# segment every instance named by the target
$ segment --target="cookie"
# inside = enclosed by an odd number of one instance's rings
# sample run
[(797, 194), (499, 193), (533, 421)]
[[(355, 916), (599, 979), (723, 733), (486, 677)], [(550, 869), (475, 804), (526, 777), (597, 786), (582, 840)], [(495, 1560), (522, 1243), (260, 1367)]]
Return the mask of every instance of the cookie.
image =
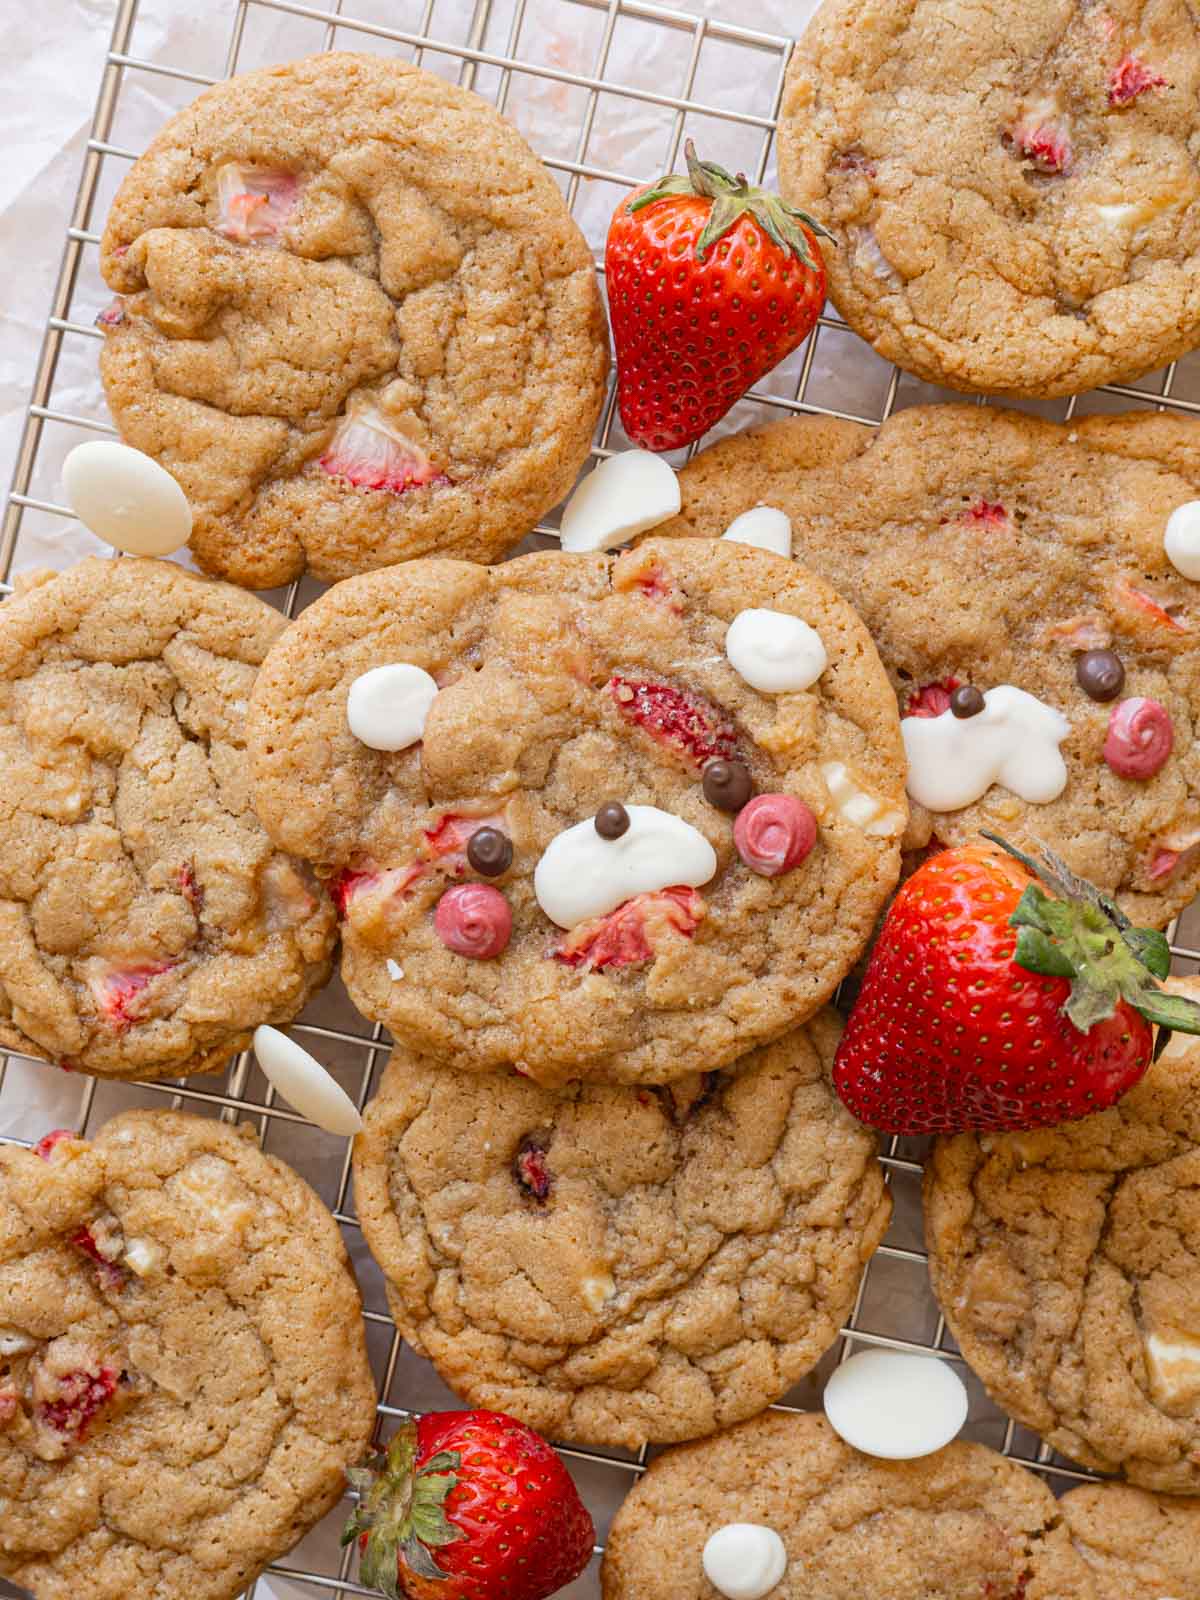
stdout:
[(1143, 1487), (1178, 1494), (1200, 1493), (1200, 1181), (1200, 1046), (1177, 1034), (1147, 1076), (1113, 1108), (1084, 1120), (1041, 1132), (958, 1137), (937, 1142), (924, 1178), (926, 1233), (934, 1292), (963, 1354), (999, 1405), (1066, 1455), (1096, 1470), (1123, 1475)]
[(329, 580), (432, 552), (495, 560), (569, 490), (586, 458), (602, 401), (607, 367), (607, 329), (590, 252), (550, 175), (511, 125), (479, 96), (397, 59), (329, 52), (220, 83), (174, 117), (128, 173), (113, 205), (102, 241), (101, 268), (118, 298), (103, 315), (102, 377), (111, 411), (125, 441), (157, 458), (178, 480), (195, 509), (192, 553), (207, 571), (251, 587), (277, 586), (309, 571)]
[(392, 1312), (408, 1344), (431, 1359), (447, 1383), (472, 1404), (514, 1414), (550, 1437), (631, 1448), (707, 1434), (765, 1408), (815, 1365), (852, 1311), (863, 1266), (886, 1231), (892, 1208), (872, 1136), (839, 1104), (827, 1077), (841, 1024), (830, 1011), (739, 1063), (735, 1073), (704, 1074), (659, 1090), (574, 1085), (552, 1091), (514, 1075), (467, 1076), (396, 1050), (354, 1148), (356, 1207), (368, 1244), (389, 1281)]
[(720, 1592), (705, 1576), (701, 1557), (711, 1536), (732, 1523), (772, 1528), (786, 1550), (786, 1570), (769, 1592), (772, 1600), (1062, 1600), (1098, 1600), (1082, 1557), (1073, 1550), (1048, 1486), (1024, 1468), (979, 1444), (957, 1442), (920, 1461), (890, 1462), (863, 1456), (838, 1439), (823, 1416), (770, 1412), (710, 1439), (673, 1448), (652, 1461), (619, 1510), (610, 1532), (602, 1572), (604, 1600), (711, 1600)]
[(328, 976), (337, 926), (333, 906), (309, 868), (275, 849), (252, 812), (244, 735), (246, 707), (257, 668), (286, 625), (282, 615), (250, 595), (158, 561), (89, 559), (61, 574), (44, 573), (0, 608), (0, 789), (4, 841), (0, 856), (0, 1045), (106, 1077), (146, 1079), (215, 1071), (248, 1042), (256, 1024), (290, 1020)]
[[(342, 908), (344, 976), (356, 1006), (400, 1041), (469, 1070), (514, 1066), (539, 1081), (665, 1082), (722, 1066), (811, 1016), (853, 964), (896, 877), (906, 812), (895, 700), (863, 624), (822, 580), (750, 547), (666, 540), (616, 558), (543, 551), (493, 568), (426, 560), (345, 581), (311, 605), (272, 651), (256, 684), (249, 721), (257, 812), (278, 844), (312, 861)], [(778, 632), (790, 641), (785, 667), (808, 687), (761, 689)]]
[(883, 356), (931, 383), (995, 395), (1058, 396), (1133, 378), (1170, 362), (1200, 344), (1200, 182), (1193, 155), (1199, 131), (1200, 47), (1191, 8), (1181, 0), (1163, 0), (1150, 8), (1136, 0), (1012, 0), (1002, 7), (963, 4), (960, 0), (825, 0), (792, 57), (781, 106), (778, 161), (783, 194), (832, 229), (835, 243), (825, 250), (831, 296), (846, 321)]
[[(877, 431), (826, 419), (797, 418), (728, 438), (703, 452), (681, 473), (682, 513), (660, 532), (719, 537), (737, 516), (760, 500), (791, 515), (795, 558), (823, 575), (860, 613), (874, 637), (900, 701), (910, 758), (920, 770), (906, 847), (963, 843), (983, 826), (1033, 848), (1042, 839), (1143, 923), (1162, 927), (1200, 892), (1200, 751), (1194, 736), (1200, 701), (1200, 589), (1166, 558), (1163, 539), (1173, 512), (1200, 499), (1200, 427), (1191, 420), (1146, 412), (1086, 418), (1062, 426), (990, 407), (934, 406), (901, 411)], [(976, 723), (945, 716), (954, 687), (973, 687), (989, 695), (988, 713)], [(1127, 736), (1114, 752), (1109, 739), (1132, 717), (1134, 736), (1155, 739), (1149, 766), (1126, 768), (1121, 753), (1135, 753)], [(1113, 656), (1118, 684), (1096, 682), (1092, 668)]]
[(1156, 1495), (1120, 1483), (1082, 1485), (1063, 1496), (1057, 1505), (1074, 1547), (1086, 1563), (1096, 1600), (1200, 1600), (1200, 1500)]
[(40, 1600), (117, 1600), (150, 1592), (164, 1600), (232, 1600), (340, 1499), (346, 1469), (366, 1448), (374, 1421), (374, 1389), (365, 1349), (360, 1300), (336, 1224), (314, 1193), (289, 1167), (260, 1151), (250, 1130), (174, 1112), (133, 1111), (115, 1118), (89, 1143), (62, 1132), (48, 1136), (34, 1151), (0, 1146), (0, 1571)]

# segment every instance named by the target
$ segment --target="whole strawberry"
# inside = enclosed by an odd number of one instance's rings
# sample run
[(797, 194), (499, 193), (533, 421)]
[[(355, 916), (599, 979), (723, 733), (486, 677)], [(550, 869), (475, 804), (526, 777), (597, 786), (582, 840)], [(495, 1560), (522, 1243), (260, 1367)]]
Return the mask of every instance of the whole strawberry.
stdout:
[(687, 176), (670, 174), (621, 201), (610, 223), (606, 253), (608, 296), (617, 359), (619, 408), (625, 432), (640, 447), (661, 452), (689, 444), (713, 426), (760, 377), (795, 350), (812, 330), (826, 297), (826, 272), (815, 235), (828, 233), (808, 215), (713, 163), (700, 161), (687, 141)]
[(1162, 990), (1156, 981), (1168, 973), (1171, 953), (1162, 933), (1133, 928), (1120, 911), (1048, 853), (1050, 865), (1036, 862), (990, 835), (992, 842), (944, 850), (927, 860), (900, 889), (886, 916), (835, 1059), (834, 1082), (841, 1099), (859, 1119), (892, 1134), (1031, 1129), (1085, 1117), (1114, 1103), (1142, 1077), (1153, 1058), (1153, 1024), (1158, 1024), (1160, 1051), (1172, 1030), (1200, 1034), (1200, 1005)]
[(361, 1579), (394, 1600), (543, 1600), (576, 1578), (591, 1558), (594, 1542), (593, 1523), (559, 1457), (535, 1431), (509, 1416), (484, 1410), (430, 1413), (399, 1428), (383, 1457), (348, 1474), (361, 1502), (347, 1526), (342, 1542), (361, 1541)]

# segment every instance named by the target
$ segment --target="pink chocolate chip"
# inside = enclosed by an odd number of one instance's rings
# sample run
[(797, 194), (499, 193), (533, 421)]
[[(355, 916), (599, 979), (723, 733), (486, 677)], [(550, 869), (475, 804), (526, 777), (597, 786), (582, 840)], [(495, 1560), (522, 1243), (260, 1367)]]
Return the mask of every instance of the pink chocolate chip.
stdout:
[(437, 905), (434, 919), (436, 932), (448, 949), (467, 957), (484, 960), (499, 956), (508, 945), (512, 927), (512, 914), (505, 896), (496, 888), (476, 883), (468, 883), (451, 888), (442, 895)]
[(734, 825), (734, 841), (741, 859), (750, 870), (765, 877), (774, 878), (792, 870), (806, 858), (815, 844), (818, 830), (816, 820), (810, 808), (794, 796), (782, 794), (762, 794), (753, 799), (739, 812)]
[(1153, 776), (1164, 766), (1173, 748), (1173, 728), (1169, 713), (1161, 703), (1147, 698), (1131, 698), (1119, 702), (1112, 711), (1103, 754), (1110, 768), (1122, 778), (1147, 779)]

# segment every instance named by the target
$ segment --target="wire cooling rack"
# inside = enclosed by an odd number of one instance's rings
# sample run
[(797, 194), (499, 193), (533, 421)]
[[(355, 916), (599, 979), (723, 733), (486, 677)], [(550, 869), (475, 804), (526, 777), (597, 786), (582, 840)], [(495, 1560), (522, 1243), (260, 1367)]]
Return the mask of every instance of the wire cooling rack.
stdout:
[[(211, 13), (228, 13), (224, 56), (210, 75), (197, 71), (190, 45), (165, 50), (141, 43), (138, 0), (119, 0), (96, 106), (0, 535), (0, 578), (5, 580), (70, 512), (56, 500), (55, 463), (79, 439), (114, 432), (99, 402), (84, 414), (55, 403), (61, 374), (95, 355), (93, 318), (106, 299), (96, 266), (104, 208), (137, 151), (118, 142), (124, 103), (152, 87), (180, 104), (217, 78), (277, 58), (255, 41), (284, 19), (295, 29), (290, 56), (327, 48), (367, 49), (416, 61), (485, 95), (529, 132), (593, 245), (601, 270), (605, 223), (621, 191), (677, 164), (685, 135), (702, 140), (727, 164), (772, 178), (774, 127), (791, 40), (736, 23), (739, 0), (725, 0), (728, 18), (694, 15), (643, 0), (330, 0), (324, 7), (291, 0), (212, 0)], [(30, 1143), (54, 1123), (92, 1130), (120, 1109), (164, 1104), (227, 1120), (251, 1119), (265, 1148), (288, 1159), (318, 1189), (340, 1224), (362, 1284), (382, 1429), (408, 1414), (455, 1401), (430, 1368), (403, 1345), (387, 1313), (382, 1281), (364, 1246), (353, 1210), (348, 1143), (318, 1131), (279, 1103), (247, 1054), (223, 1075), (160, 1084), (126, 1085), (73, 1078), (23, 1056), (0, 1054), (0, 1138)], [(972, 1393), (968, 1434), (1016, 1458), (1061, 1489), (1086, 1476), (998, 1412), (963, 1365), (929, 1290), (920, 1222), (921, 1142), (892, 1139), (882, 1157), (896, 1204), (893, 1226), (864, 1277), (853, 1313), (837, 1345), (786, 1402), (806, 1410), (818, 1405), (825, 1377), (855, 1348), (866, 1344), (933, 1353), (958, 1364)], [(720, 431), (788, 412), (812, 412), (877, 424), (899, 406), (951, 396), (910, 379), (877, 359), (829, 310), (806, 345), (737, 408)], [(387, 1038), (357, 1015), (336, 982), (292, 1026), (362, 1106), (386, 1060)], [(247, 1592), (247, 1600), (303, 1600), (369, 1592), (354, 1579), (353, 1552), (338, 1549), (344, 1504)], [(604, 1530), (647, 1456), (615, 1450), (562, 1450), (594, 1516), (601, 1542), (589, 1570), (566, 1592), (574, 1600), (595, 1600)], [(1062, 420), (1083, 411), (1154, 407), (1200, 412), (1199, 356), (1127, 386), (1025, 408)], [(627, 172), (602, 164), (627, 118), (659, 146), (649, 164)], [(1177, 970), (1193, 972), (1200, 961), (1200, 918), (1193, 907), (1173, 931)], [(598, 456), (626, 446), (610, 395), (594, 447)], [(292, 616), (320, 590), (308, 581), (270, 596)], [(548, 135), (545, 99), (537, 133), (536, 99), (550, 93), (555, 133)], [(737, 103), (726, 87), (749, 80), (754, 92)], [(182, 20), (189, 0), (173, 0)], [(591, 64), (578, 70), (581, 48)]]

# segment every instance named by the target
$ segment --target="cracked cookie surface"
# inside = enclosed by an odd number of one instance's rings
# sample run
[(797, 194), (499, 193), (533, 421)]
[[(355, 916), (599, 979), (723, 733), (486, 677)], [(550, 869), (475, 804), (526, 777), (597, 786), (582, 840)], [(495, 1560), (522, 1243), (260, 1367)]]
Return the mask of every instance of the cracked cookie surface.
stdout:
[(277, 586), (305, 572), (333, 579), (429, 552), (496, 560), (569, 490), (588, 453), (607, 371), (607, 332), (591, 254), (551, 178), (516, 130), (480, 97), (401, 61), (336, 52), (250, 73), (216, 86), (174, 117), (128, 174), (109, 215), (102, 245), (101, 270), (120, 298), (103, 316), (102, 374), (109, 404), (124, 440), (157, 458), (180, 482), (194, 509), (193, 553), (205, 570), (253, 588)]
[(514, 1075), (466, 1076), (397, 1050), (370, 1107), (354, 1155), (356, 1207), (368, 1243), (389, 1281), (389, 1302), (404, 1337), (469, 1403), (512, 1413), (552, 1438), (632, 1448), (707, 1434), (765, 1408), (815, 1365), (852, 1309), (862, 1269), (885, 1232), (892, 1209), (872, 1136), (839, 1104), (827, 1075), (841, 1026), (834, 1012), (823, 1012), (806, 1026), (738, 1063), (734, 1073), (705, 1074), (659, 1090), (574, 1085), (551, 1091)]
[(1059, 1508), (1075, 1549), (1087, 1564), (1095, 1600), (1200, 1600), (1200, 1500), (1177, 1496), (1157, 1495), (1125, 1485), (1108, 1483), (1082, 1485), (1060, 1498)]
[[(925, 1218), (933, 1289), (963, 1354), (999, 1405), (1066, 1455), (1098, 1471), (1120, 1472), (1137, 1485), (1181, 1495), (1200, 1491), (1200, 1103), (1200, 1047), (1177, 1034), (1144, 1079), (1113, 1108), (1085, 1120), (1042, 1132), (938, 1140), (925, 1174)], [(1174, 979), (1170, 986), (1195, 996), (1197, 985)]]
[[(904, 775), (894, 697), (864, 627), (824, 581), (750, 547), (677, 540), (650, 543), (618, 559), (547, 552), (489, 568), (426, 560), (345, 581), (311, 605), (272, 651), (256, 684), (249, 723), (258, 814), (279, 845), (312, 861), (343, 909), (343, 973), (356, 1006), (414, 1048), (474, 1070), (515, 1065), (541, 1081), (663, 1082), (721, 1066), (811, 1016), (853, 964), (898, 874)], [(634, 897), (564, 936), (535, 898), (534, 873), (551, 842), (613, 800), (657, 807), (717, 861), (711, 881)], [(806, 802), (819, 825), (815, 845), (800, 865), (771, 878), (749, 870), (735, 849), (733, 817), (707, 802), (700, 777), (706, 760), (737, 752), (758, 788)], [(819, 632), (829, 664), (809, 690), (768, 696), (749, 687), (724, 656), (729, 621), (755, 604), (800, 616)], [(449, 883), (476, 876), (466, 854), (471, 834), (484, 826), (506, 834), (514, 851), (509, 867), (476, 889), (511, 915), (511, 938), (496, 958), (476, 961), (444, 944), (433, 913)], [(390, 662), (415, 664), (440, 684), (419, 743), (392, 755), (356, 740), (347, 724), (347, 693), (361, 675)], [(595, 886), (599, 865), (579, 875)]]
[(178, 1113), (134, 1111), (111, 1120), (91, 1143), (58, 1133), (31, 1151), (0, 1147), (0, 1570), (39, 1600), (121, 1600), (138, 1593), (169, 1600), (231, 1600), (338, 1501), (345, 1473), (367, 1446), (374, 1420), (374, 1389), (365, 1349), (360, 1299), (336, 1224), (314, 1193), (289, 1167), (260, 1151), (250, 1130)]
[(888, 359), (932, 383), (997, 394), (1062, 395), (1138, 376), (1182, 355), (1200, 343), (1200, 119), (1200, 39), (1193, 7), (1181, 0), (1027, 0), (965, 5), (959, 0), (826, 0), (793, 55), (781, 107), (779, 165), (784, 196), (831, 228), (837, 244), (826, 251), (831, 295), (846, 321)]
[[(1043, 838), (1079, 872), (1118, 898), (1135, 922), (1162, 927), (1200, 892), (1200, 751), (1195, 736), (1200, 707), (1200, 586), (1182, 577), (1166, 559), (1162, 538), (1173, 510), (1200, 497), (1200, 428), (1193, 420), (1146, 413), (1088, 417), (1063, 425), (996, 409), (952, 405), (908, 408), (876, 430), (826, 419), (792, 419), (729, 438), (701, 453), (681, 472), (682, 513), (658, 534), (719, 537), (738, 514), (763, 501), (791, 517), (795, 558), (823, 575), (858, 610), (871, 632), (905, 713), (924, 689), (960, 683), (986, 690), (1006, 683), (1025, 689), (1068, 718), (1066, 790), (1049, 804), (1030, 804), (997, 783), (964, 809), (936, 814), (914, 803), (905, 848), (962, 843), (986, 826), (1032, 849)], [(1133, 780), (1109, 768), (1103, 755), (1113, 704), (1090, 700), (1076, 678), (1082, 652), (1111, 648), (1126, 668), (1122, 698), (1149, 697), (1164, 705), (1173, 724), (1174, 749), (1155, 777)]]
[(257, 668), (286, 625), (283, 616), (254, 597), (160, 561), (90, 559), (60, 574), (42, 574), (0, 607), (0, 808), (6, 836), (0, 864), (0, 1044), (102, 1077), (170, 1078), (220, 1068), (260, 1023), (288, 1021), (328, 977), (336, 934), (335, 910), (309, 868), (274, 848), (252, 811), (245, 750), (245, 713)]
[(1016, 1463), (979, 1444), (957, 1442), (919, 1461), (888, 1462), (861, 1455), (838, 1438), (823, 1416), (771, 1412), (709, 1439), (675, 1447), (654, 1459), (629, 1493), (612, 1524), (602, 1570), (604, 1600), (709, 1600), (716, 1592), (702, 1572), (701, 1553), (709, 1537), (726, 1524), (744, 1522), (772, 1527), (785, 1544), (789, 1564), (771, 1600), (1067, 1600), (1108, 1600), (1093, 1590), (1086, 1565), (1059, 1524), (1056, 1501), (1044, 1482)]

